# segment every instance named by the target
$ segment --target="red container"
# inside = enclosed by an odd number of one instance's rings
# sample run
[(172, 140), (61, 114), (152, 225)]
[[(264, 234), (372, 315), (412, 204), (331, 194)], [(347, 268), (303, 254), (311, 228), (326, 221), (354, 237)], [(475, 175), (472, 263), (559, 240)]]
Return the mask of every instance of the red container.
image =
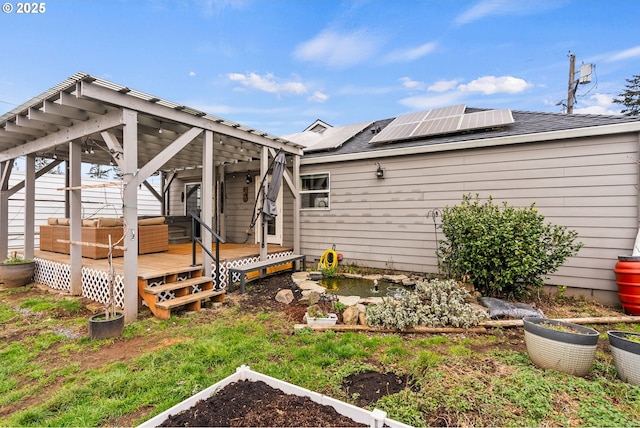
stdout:
[(616, 264), (614, 270), (616, 277), (616, 282), (618, 286), (618, 296), (625, 313), (632, 315), (640, 315), (640, 256), (619, 256)]

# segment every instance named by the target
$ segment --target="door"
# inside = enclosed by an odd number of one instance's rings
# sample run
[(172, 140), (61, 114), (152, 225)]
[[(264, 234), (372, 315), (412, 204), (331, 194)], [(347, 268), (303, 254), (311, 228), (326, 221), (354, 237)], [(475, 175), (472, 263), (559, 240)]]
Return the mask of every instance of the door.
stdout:
[[(283, 192), (281, 187), (276, 203), (278, 214), (275, 219), (268, 221), (266, 226), (267, 234), (267, 243), (269, 244), (282, 245), (283, 239)], [(255, 243), (260, 243), (262, 237), (260, 236), (259, 229), (260, 225), (256, 223), (255, 233), (256, 239)], [(254, 179), (256, 195), (259, 192), (261, 183), (259, 179)], [(259, 210), (261, 209), (264, 197), (264, 193), (261, 193), (258, 203)], [(265, 181), (265, 192), (267, 191), (269, 183), (272, 179), (270, 174)], [(262, 221), (261, 217), (258, 221)]]

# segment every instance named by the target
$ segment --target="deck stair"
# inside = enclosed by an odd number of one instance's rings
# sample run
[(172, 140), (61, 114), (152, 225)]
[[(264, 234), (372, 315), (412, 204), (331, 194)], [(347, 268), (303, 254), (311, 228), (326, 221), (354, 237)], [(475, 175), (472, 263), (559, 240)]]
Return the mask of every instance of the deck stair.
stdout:
[(213, 286), (213, 278), (202, 275), (202, 266), (189, 266), (184, 268), (170, 269), (163, 272), (139, 276), (138, 280), (139, 302), (140, 307), (144, 301), (153, 314), (160, 319), (169, 319), (172, 309), (182, 308), (194, 311), (200, 311), (203, 301), (211, 300), (220, 302), (224, 300), (224, 290), (215, 290)]
[(191, 242), (191, 238), (190, 234), (185, 226), (178, 225), (174, 224), (170, 224), (168, 229), (169, 237), (169, 244), (178, 244), (182, 243)]

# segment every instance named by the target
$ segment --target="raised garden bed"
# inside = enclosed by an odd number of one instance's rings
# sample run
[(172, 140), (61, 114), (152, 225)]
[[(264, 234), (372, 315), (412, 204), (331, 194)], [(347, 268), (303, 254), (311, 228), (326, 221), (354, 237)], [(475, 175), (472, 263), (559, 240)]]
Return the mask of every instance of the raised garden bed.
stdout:
[[(311, 402), (328, 407), (323, 411), (317, 412), (322, 415), (332, 415), (331, 411), (338, 412), (335, 421), (323, 420), (309, 421), (309, 425), (303, 425), (300, 419), (296, 420), (293, 414), (283, 416), (283, 421), (291, 420), (293, 425), (276, 423), (275, 426), (349, 426), (367, 426), (375, 428), (380, 428), (384, 426), (392, 428), (403, 428), (409, 426), (386, 417), (386, 412), (376, 409), (369, 411), (332, 398), (251, 370), (248, 366), (244, 365), (236, 369), (235, 373), (140, 425), (139, 428), (160, 426), (164, 424), (168, 426), (177, 426), (178, 419), (177, 414), (186, 420), (199, 410), (197, 406), (212, 398), (214, 411), (221, 410), (228, 404), (228, 400), (216, 400), (216, 395), (224, 392), (225, 388), (235, 383), (240, 383), (245, 381), (256, 382), (256, 387), (262, 387), (257, 382), (262, 382), (268, 386), (291, 396), (307, 398)], [(249, 413), (254, 406), (263, 406), (269, 409), (271, 405), (266, 399), (252, 402), (247, 401), (243, 404)], [(254, 426), (265, 425), (264, 420), (254, 419), (248, 424)], [(210, 424), (202, 420), (197, 420), (196, 425), (205, 425), (212, 426), (220, 423)], [(238, 425), (230, 424), (230, 426), (247, 426), (238, 421)], [(298, 412), (304, 412), (305, 407), (295, 409)], [(193, 427), (193, 421), (186, 423)], [(237, 399), (242, 400), (242, 395), (238, 395)], [(266, 425), (274, 426), (271, 422)], [(350, 419), (352, 423), (345, 423)], [(343, 420), (340, 416), (348, 418)]]

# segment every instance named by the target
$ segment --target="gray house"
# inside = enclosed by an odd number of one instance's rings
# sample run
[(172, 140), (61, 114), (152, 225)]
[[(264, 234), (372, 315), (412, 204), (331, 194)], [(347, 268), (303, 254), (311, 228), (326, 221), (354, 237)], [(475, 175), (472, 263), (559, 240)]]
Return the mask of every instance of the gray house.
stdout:
[(415, 272), (437, 273), (436, 243), (440, 209), (460, 203), (463, 194), (469, 193), (519, 206), (529, 206), (532, 202), (548, 221), (577, 230), (584, 247), (548, 280), (547, 284), (568, 286), (570, 291), (617, 304), (615, 277), (612, 270), (619, 254), (630, 254), (638, 229), (640, 211), (639, 200), (640, 119), (621, 116), (571, 115), (516, 111), (471, 109), (463, 105), (400, 116), (396, 118), (334, 128), (319, 120), (300, 133), (282, 137), (306, 146), (301, 163), (301, 250), (311, 261), (333, 246), (343, 255), (345, 263)]

